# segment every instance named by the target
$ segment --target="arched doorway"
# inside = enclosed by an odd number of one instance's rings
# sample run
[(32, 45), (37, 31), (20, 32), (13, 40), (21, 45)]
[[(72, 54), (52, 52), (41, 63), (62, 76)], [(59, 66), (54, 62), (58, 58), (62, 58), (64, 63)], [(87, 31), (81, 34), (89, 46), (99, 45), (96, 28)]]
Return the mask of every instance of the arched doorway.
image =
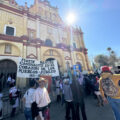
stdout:
[(63, 62), (62, 57), (59, 51), (58, 51), (54, 49), (50, 49), (46, 50), (43, 54), (43, 59), (44, 61), (49, 60), (57, 60), (58, 64), (59, 72), (62, 73), (63, 69)]
[(49, 58), (47, 59), (45, 60), (47, 61), (56, 60), (53, 58)]
[[(56, 60), (55, 58), (49, 58), (47, 59), (45, 60), (47, 61)], [(58, 62), (59, 61), (57, 61), (58, 65), (58, 69), (60, 73), (60, 66)]]
[[(56, 60), (55, 58), (49, 58), (47, 59), (45, 60), (47, 61)], [(58, 62), (59, 61), (57, 61), (58, 65), (58, 69), (60, 70), (60, 66)]]
[(50, 39), (46, 39), (45, 44), (47, 46), (48, 46), (52, 47), (53, 45), (53, 43)]
[(7, 88), (7, 79), (9, 75), (14, 79), (16, 79), (17, 67), (16, 63), (14, 61), (10, 60), (6, 60), (8, 59), (0, 61), (0, 83), (2, 88)]

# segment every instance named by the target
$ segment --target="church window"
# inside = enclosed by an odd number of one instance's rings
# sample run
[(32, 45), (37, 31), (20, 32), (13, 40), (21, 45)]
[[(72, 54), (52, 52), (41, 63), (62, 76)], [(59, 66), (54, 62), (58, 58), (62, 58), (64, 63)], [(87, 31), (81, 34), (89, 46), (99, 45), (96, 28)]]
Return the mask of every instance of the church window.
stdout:
[(76, 43), (73, 43), (73, 48), (76, 48)]
[(10, 54), (11, 54), (11, 45), (9, 44), (5, 44), (5, 53)]
[(52, 34), (52, 28), (48, 27), (47, 30), (48, 34)]
[(31, 29), (28, 29), (28, 35), (30, 39), (34, 39), (36, 36), (36, 31)]
[(6, 25), (5, 34), (8, 35), (14, 36), (15, 34), (15, 29), (13, 27), (7, 26)]
[(62, 42), (65, 44), (67, 44), (67, 39), (66, 38), (62, 38)]
[(52, 41), (50, 39), (46, 39), (45, 44), (47, 46), (48, 46), (52, 47), (53, 45)]

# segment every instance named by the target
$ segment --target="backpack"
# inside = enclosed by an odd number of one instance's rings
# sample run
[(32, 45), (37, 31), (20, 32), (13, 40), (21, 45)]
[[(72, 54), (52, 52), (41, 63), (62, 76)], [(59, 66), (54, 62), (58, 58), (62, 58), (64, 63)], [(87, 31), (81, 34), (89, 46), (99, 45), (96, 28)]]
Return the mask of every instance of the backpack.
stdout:
[(105, 94), (106, 95), (110, 97), (115, 97), (118, 93), (118, 89), (110, 78), (105, 78), (107, 79), (102, 79), (101, 83), (103, 90)]

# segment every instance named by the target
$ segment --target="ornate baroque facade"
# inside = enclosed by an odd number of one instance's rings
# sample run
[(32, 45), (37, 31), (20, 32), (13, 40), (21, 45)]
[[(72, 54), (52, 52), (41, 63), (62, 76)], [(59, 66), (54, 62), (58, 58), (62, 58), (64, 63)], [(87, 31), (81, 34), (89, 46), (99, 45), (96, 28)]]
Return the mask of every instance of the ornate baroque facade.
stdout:
[[(77, 63), (81, 64), (83, 72), (84, 70), (89, 71), (90, 70), (90, 66), (88, 61), (87, 50), (84, 44), (83, 35), (83, 31), (79, 28), (72, 28), (72, 32), (73, 36), (72, 45), (71, 44), (71, 34), (70, 27), (66, 26), (63, 22), (58, 13), (58, 8), (51, 6), (49, 2), (46, 0), (34, 0), (34, 4), (28, 8), (27, 3), (23, 6), (18, 5), (15, 0), (0, 0), (0, 66), (4, 64), (5, 64), (4, 66), (3, 67), (4, 71), (0, 70), (0, 72), (5, 72), (5, 69), (9, 70), (9, 63), (15, 62), (16, 66), (17, 65), (18, 59), (19, 56), (25, 58), (35, 59), (44, 61), (48, 59), (55, 59), (57, 60), (60, 67), (60, 70), (63, 74), (66, 70), (68, 62), (71, 66), (76, 64)], [(25, 85), (25, 81), (23, 82), (24, 81), (18, 79), (17, 82), (19, 84)], [(5, 61), (10, 62), (8, 63), (5, 62)], [(71, 45), (72, 47), (72, 52), (71, 49)], [(6, 64), (7, 64), (7, 68), (6, 68)]]

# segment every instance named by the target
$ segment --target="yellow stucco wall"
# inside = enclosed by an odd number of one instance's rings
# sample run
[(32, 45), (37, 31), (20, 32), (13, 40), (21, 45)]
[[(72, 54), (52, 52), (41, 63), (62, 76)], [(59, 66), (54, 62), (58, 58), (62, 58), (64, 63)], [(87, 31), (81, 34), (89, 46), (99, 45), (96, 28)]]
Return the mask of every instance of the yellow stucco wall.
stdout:
[[(5, 54), (5, 44), (10, 44), (11, 45), (11, 54), (10, 55), (13, 55), (13, 56), (22, 56), (22, 44), (16, 43), (16, 42), (8, 42), (3, 40), (0, 40), (0, 55), (4, 55)], [(7, 55), (7, 54), (6, 54)], [(9, 55), (9, 54), (8, 54)]]
[[(5, 34), (5, 26), (10, 26), (15, 28), (15, 36), (20, 37), (24, 35), (28, 36), (28, 29), (34, 30), (36, 33), (36, 37), (45, 42), (46, 39), (50, 39), (53, 43), (53, 47), (48, 47), (43, 45), (38, 47), (35, 45), (39, 43), (33, 43), (27, 44), (27, 41), (28, 40), (22, 40), (18, 42), (7, 40), (2, 40), (0, 37), (0, 58), (4, 56), (5, 57), (16, 56), (25, 58), (28, 56), (36, 56), (38, 60), (45, 60), (49, 58), (53, 58), (57, 60), (60, 66), (60, 70), (64, 73), (65, 70), (66, 72), (66, 63), (69, 62), (71, 66), (77, 64), (75, 63), (80, 62), (82, 66), (82, 70), (88, 70), (86, 59), (88, 59), (83, 52), (77, 51), (67, 51), (56, 47), (58, 43), (62, 43), (69, 46), (71, 45), (71, 35), (70, 30), (68, 26), (64, 27), (57, 27), (59, 26), (52, 24), (55, 23), (61, 24), (61, 20), (57, 9), (51, 7), (45, 6), (41, 3), (40, 5), (36, 4), (32, 6), (28, 11), (34, 15), (36, 14), (41, 16), (41, 19), (44, 19), (44, 21), (39, 19), (28, 17), (26, 13), (22, 14), (20, 14), (4, 8), (0, 8), (0, 34)], [(83, 35), (81, 35), (79, 29), (77, 34), (73, 32), (73, 40), (76, 44), (77, 48), (85, 48), (83, 37)], [(5, 54), (5, 44), (9, 44), (12, 46), (12, 50), (11, 54)], [(18, 79), (17, 83), (21, 86), (25, 86), (26, 82), (26, 80), (17, 78)], [(49, 50), (53, 50), (53, 55), (50, 55)], [(39, 7), (42, 8), (43, 11), (39, 11)], [(72, 29), (76, 30), (75, 28)], [(26, 43), (26, 44), (22, 44), (25, 43)], [(72, 56), (72, 61), (71, 59)], [(10, 58), (13, 59), (15, 58)], [(90, 64), (89, 67), (90, 69)]]
[[(14, 27), (16, 31), (15, 32), (15, 36), (20, 36), (28, 34), (27, 33), (27, 29), (25, 23), (26, 25), (25, 17), (23, 17), (23, 16), (16, 13), (13, 13), (12, 11), (12, 13), (8, 11), (5, 11), (0, 9), (0, 33), (4, 34), (5, 26), (7, 26)], [(10, 23), (11, 21), (12, 23), (13, 24)]]

